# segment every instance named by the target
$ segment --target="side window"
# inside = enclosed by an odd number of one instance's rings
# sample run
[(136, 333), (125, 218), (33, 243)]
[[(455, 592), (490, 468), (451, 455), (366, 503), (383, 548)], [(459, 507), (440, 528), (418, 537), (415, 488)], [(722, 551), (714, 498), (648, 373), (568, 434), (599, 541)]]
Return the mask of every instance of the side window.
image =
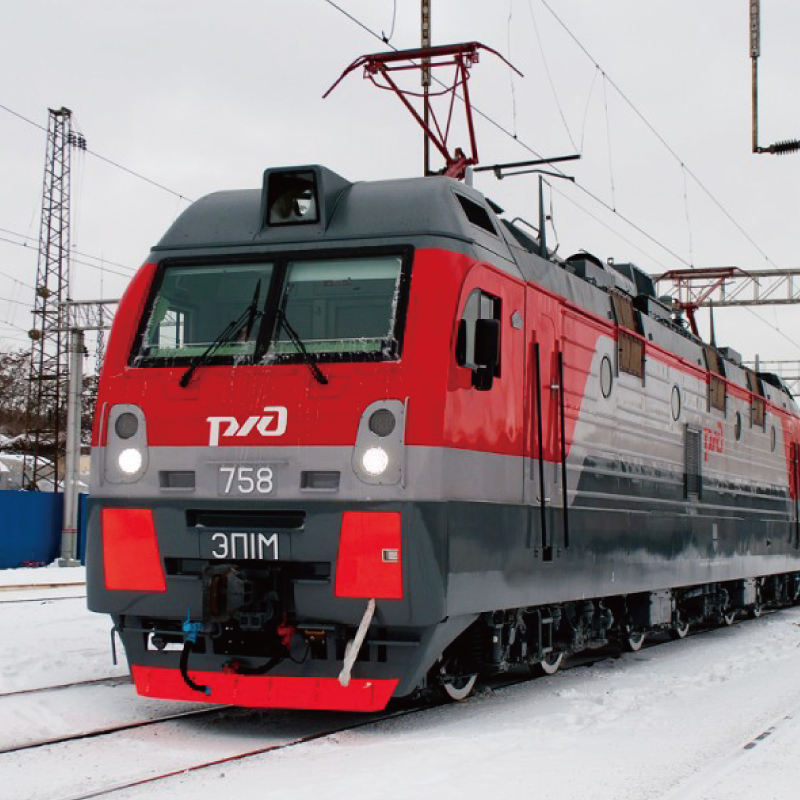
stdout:
[(495, 236), (498, 235), (494, 225), (488, 213), (484, 207), (476, 202), (456, 193), (456, 197), (459, 202), (464, 213), (470, 223), (482, 229)]
[(639, 321), (639, 312), (633, 306), (629, 298), (614, 293), (611, 297), (615, 318), (618, 324), (618, 371), (626, 372), (644, 380), (645, 372), (645, 348), (643, 340), (636, 335), (641, 333)]
[(756, 426), (765, 429), (766, 425), (765, 404), (763, 388), (761, 380), (752, 370), (746, 370), (748, 388), (751, 393), (750, 414), (750, 427)]
[(704, 349), (709, 375), (709, 393), (708, 398), (709, 410), (713, 408), (722, 411), (724, 415), (726, 411), (727, 388), (723, 360), (717, 351), (710, 345), (706, 345)]
[(501, 376), (500, 337), (501, 300), (476, 288), (470, 294), (465, 303), (459, 323), (455, 354), (457, 365), (472, 370), (474, 387), (481, 390), (491, 389), (494, 378)]

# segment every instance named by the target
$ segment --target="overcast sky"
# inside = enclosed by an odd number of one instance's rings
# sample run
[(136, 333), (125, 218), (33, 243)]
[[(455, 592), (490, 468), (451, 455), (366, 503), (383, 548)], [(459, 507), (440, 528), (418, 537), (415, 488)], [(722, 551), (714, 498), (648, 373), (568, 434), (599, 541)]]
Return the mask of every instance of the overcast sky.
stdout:
[[(83, 254), (73, 268), (73, 299), (119, 298), (131, 274), (187, 202), (215, 190), (258, 187), (265, 167), (320, 162), (353, 181), (420, 175), (421, 134), (396, 99), (353, 74), (325, 101), (321, 95), (355, 57), (387, 47), (324, 0), (124, 0), (28, 0), (5, 3), (0, 31), (0, 104), (46, 127), (48, 107), (69, 107), (91, 150), (170, 189), (173, 195), (88, 154), (73, 153), (73, 247)], [(503, 62), (487, 54), (473, 70), (471, 92), (476, 106), (517, 140), (485, 120), (478, 119), (479, 154), (483, 164), (532, 158), (528, 148), (547, 157), (581, 151), (584, 159), (568, 168), (580, 186), (557, 181), (551, 194), (554, 226), (549, 241), (565, 256), (580, 249), (636, 263), (652, 273), (688, 266), (736, 265), (749, 269), (797, 266), (800, 153), (783, 157), (751, 155), (748, 0), (546, 0), (595, 61), (590, 60), (540, 0), (432, 0), (434, 43), (477, 40), (500, 51), (526, 75), (513, 80)], [(0, 348), (28, 347), (46, 135), (0, 108), (0, 240), (0, 262)], [(761, 143), (800, 137), (800, 104), (798, 100), (800, 5), (796, 0), (762, 0), (762, 56), (759, 62)], [(800, 308), (717, 311), (717, 343), (731, 345), (749, 357), (800, 359)], [(337, 4), (399, 49), (419, 45), (419, 0), (337, 0)], [(484, 173), (475, 184), (513, 215), (536, 219), (534, 178), (498, 181)], [(677, 161), (617, 92), (619, 88), (677, 155)], [(646, 237), (624, 222), (623, 216), (645, 231)], [(615, 215), (587, 193), (618, 211)]]

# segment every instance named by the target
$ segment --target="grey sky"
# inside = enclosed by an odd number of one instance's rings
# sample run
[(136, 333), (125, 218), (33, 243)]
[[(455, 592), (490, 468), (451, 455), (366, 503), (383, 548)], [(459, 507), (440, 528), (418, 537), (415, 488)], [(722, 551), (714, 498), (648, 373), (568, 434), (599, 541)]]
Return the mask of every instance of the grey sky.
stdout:
[[(46, 126), (48, 107), (69, 106), (91, 149), (194, 199), (217, 189), (257, 187), (264, 167), (296, 163), (321, 162), (352, 180), (417, 175), (421, 168), (421, 135), (397, 101), (353, 74), (324, 102), (320, 96), (354, 57), (386, 48), (323, 0), (226, 0), (75, 0), (9, 0), (2, 14), (0, 103)], [(800, 158), (750, 155), (750, 72), (747, 0), (603, 0), (547, 0), (601, 66), (757, 244), (750, 243), (671, 157), (547, 11), (541, 0), (432, 0), (434, 43), (477, 39), (507, 56), (526, 76), (513, 82), (503, 63), (487, 54), (474, 69), (471, 92), (478, 107), (541, 154), (567, 154), (583, 142), (584, 159), (570, 170), (581, 184), (687, 262), (700, 266), (734, 264), (753, 269), (773, 265), (796, 266)], [(73, 244), (80, 251), (134, 268), (186, 203), (90, 156), (74, 155)], [(551, 200), (560, 255), (580, 249), (635, 262), (652, 272), (686, 265), (567, 182), (558, 182)], [(761, 142), (800, 137), (796, 76), (800, 73), (800, 5), (794, 0), (762, 0)], [(37, 239), (46, 135), (0, 109), (0, 228)], [(718, 311), (717, 339), (751, 356), (800, 359), (798, 310), (759, 309), (766, 323), (745, 311)], [(35, 240), (31, 249), (0, 243), (0, 347), (26, 346), (33, 292), (36, 268)], [(475, 183), (514, 216), (536, 217), (533, 178), (498, 181), (484, 174)], [(119, 297), (129, 274), (110, 262), (105, 271), (75, 264), (73, 298)], [(519, 143), (479, 120), (479, 152), (484, 164), (529, 157)], [(394, 0), (336, 0), (372, 30), (391, 32)], [(419, 0), (398, 0), (392, 45), (402, 48), (419, 44)], [(567, 126), (563, 123), (544, 66), (546, 61)], [(21, 239), (0, 231), (0, 238)]]

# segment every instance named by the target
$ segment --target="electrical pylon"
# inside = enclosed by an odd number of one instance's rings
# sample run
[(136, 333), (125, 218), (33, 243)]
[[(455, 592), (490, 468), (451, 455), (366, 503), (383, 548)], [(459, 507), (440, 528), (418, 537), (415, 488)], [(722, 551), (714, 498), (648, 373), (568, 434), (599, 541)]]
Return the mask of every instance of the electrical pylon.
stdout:
[(72, 111), (63, 107), (49, 110), (47, 149), (44, 175), (38, 261), (32, 329), (28, 332), (32, 342), (29, 378), (28, 415), (28, 432), (32, 439), (33, 461), (28, 488), (37, 489), (42, 481), (50, 482), (54, 491), (59, 487), (59, 457), (63, 449), (62, 436), (65, 420), (68, 373), (67, 344), (62, 305), (69, 297), (70, 261), (70, 156), (72, 147), (86, 150), (85, 137), (72, 131)]

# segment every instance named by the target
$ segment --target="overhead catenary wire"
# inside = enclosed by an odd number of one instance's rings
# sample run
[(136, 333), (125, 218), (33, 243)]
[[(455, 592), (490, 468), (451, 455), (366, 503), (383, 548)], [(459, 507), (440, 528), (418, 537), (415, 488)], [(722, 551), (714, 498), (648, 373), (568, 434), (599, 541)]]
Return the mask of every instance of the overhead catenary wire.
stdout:
[[(77, 255), (85, 258), (89, 258), (103, 263), (103, 265), (110, 265), (119, 267), (124, 270), (129, 271), (132, 275), (137, 269), (128, 265), (113, 261), (103, 256), (98, 256), (91, 254), (72, 248), (71, 255)], [(0, 233), (4, 233), (24, 239), (25, 241), (32, 242), (38, 247), (38, 240), (31, 236), (19, 233), (15, 231), (6, 228), (0, 227)]]
[(582, 120), (581, 131), (581, 143), (579, 148), (575, 149), (582, 154), (584, 151), (586, 128), (591, 101), (596, 83), (598, 75), (602, 74), (601, 70), (595, 68), (593, 75), (593, 77), (587, 97)]
[(391, 29), (388, 35), (382, 32), (382, 38), (384, 42), (388, 44), (393, 36), (395, 28), (397, 11), (397, 0), (393, 0), (393, 7), (392, 22)]
[[(533, 26), (546, 76), (563, 125), (574, 150), (583, 153), (583, 135), (581, 138), (581, 144), (580, 149), (576, 143), (568, 124), (560, 102), (545, 54), (543, 43), (541, 38), (533, 9), (532, 0), (528, 0), (528, 6)], [(584, 115), (584, 129), (586, 116)], [(588, 100), (587, 102), (587, 113), (588, 111)]]
[[(573, 41), (612, 87), (646, 127), (656, 138), (681, 167), (684, 178), (684, 194), (690, 245), (690, 260), (680, 259), (694, 270), (693, 247), (690, 220), (688, 216), (688, 194), (686, 190), (685, 177), (687, 173), (704, 193), (764, 259), (770, 265), (777, 268), (775, 263), (692, 170), (688, 167), (683, 160), (654, 126), (607, 74), (586, 48), (552, 8), (546, 0), (539, 0)], [(745, 307), (750, 314), (775, 331), (796, 349), (800, 350), (800, 343), (794, 340), (751, 308)]]
[(613, 165), (611, 134), (610, 117), (608, 108), (607, 87), (607, 76), (603, 71), (602, 75), (603, 79), (603, 95), (606, 126), (606, 132), (608, 156), (610, 186), (612, 202), (612, 209), (616, 213), (616, 192)]
[(0, 275), (9, 279), (31, 290), (35, 290), (35, 287), (31, 284), (21, 280), (17, 277), (10, 274), (4, 271), (0, 270)]
[[(86, 147), (85, 152), (97, 159), (170, 194), (177, 197), (186, 202), (193, 202), (192, 199), (162, 184), (95, 151), (90, 148)], [(8, 113), (32, 126), (37, 128), (47, 133), (46, 127), (25, 116), (5, 105), (0, 102), (0, 108)]]
[(687, 226), (689, 253), (691, 266), (694, 268), (693, 246), (693, 240), (691, 220), (691, 216), (689, 210), (688, 185), (687, 185), (685, 165), (682, 162), (681, 166), (682, 170), (684, 197), (684, 204)]
[(614, 229), (610, 226), (598, 216), (587, 209), (573, 198), (569, 197), (566, 193), (562, 192), (553, 185), (548, 183), (552, 193), (559, 195), (561, 198), (575, 207), (598, 224), (619, 238), (642, 255), (666, 271), (668, 268), (661, 260), (644, 250), (633, 241)]
[[(597, 203), (615, 215), (626, 224), (675, 259), (686, 266), (690, 266), (688, 261), (662, 242), (646, 231), (621, 212), (615, 209), (595, 193), (576, 180), (572, 184)], [(472, 108), (473, 114), (478, 116), (494, 128), (515, 141), (528, 152), (537, 158), (544, 158), (541, 153), (520, 138), (515, 136), (510, 130), (485, 113), (473, 103)], [(382, 41), (380, 35), (378, 34), (341, 7), (335, 0), (322, 0), (354, 22), (373, 37)], [(554, 171), (564, 176), (567, 176), (559, 167), (553, 166)], [(443, 86), (442, 82), (432, 76), (432, 80)], [(396, 52), (399, 48), (389, 45)], [(464, 101), (460, 94), (456, 93), (460, 100)]]
[(685, 165), (684, 161), (649, 120), (628, 97), (616, 83), (608, 76), (594, 57), (554, 10), (546, 0), (539, 0), (554, 18), (557, 22), (595, 67), (603, 73), (604, 77), (620, 97), (677, 162), (695, 182), (724, 215), (768, 263), (773, 266), (777, 266), (751, 236), (722, 204), (705, 184), (690, 168)]
[[(74, 264), (85, 266), (92, 269), (116, 275), (123, 278), (129, 279), (135, 270), (126, 267), (127, 272), (122, 272), (108, 268), (103, 266), (79, 259), (71, 257), (70, 262)], [(2, 242), (34, 251), (34, 247), (24, 242), (17, 241), (4, 237), (0, 236), (0, 242)]]
[[(596, 68), (596, 69), (656, 138), (739, 232), (770, 265), (776, 266), (772, 260), (692, 170), (686, 167), (685, 163), (652, 124), (608, 75), (580, 41), (553, 10), (546, 0), (539, 0)], [(690, 268), (694, 268), (693, 259), (688, 260), (646, 231), (627, 216), (611, 205), (581, 183), (576, 180), (571, 183), (588, 197), (614, 215), (646, 239), (682, 264)], [(516, 142), (535, 157), (542, 158), (540, 153), (501, 124), (483, 112), (473, 104), (472, 109), (474, 114), (480, 117), (490, 125)], [(382, 37), (333, 0), (322, 0), (375, 38), (382, 41)], [(800, 343), (793, 340), (753, 310), (748, 308), (749, 313), (777, 332), (795, 348), (800, 349)], [(553, 165), (554, 172), (567, 176), (558, 166)], [(616, 231), (612, 231), (627, 243), (633, 244)], [(388, 44), (396, 52), (399, 48)], [(431, 79), (442, 85), (435, 77)], [(456, 93), (459, 99), (463, 101), (463, 97)]]
[[(509, 76), (512, 106), (513, 133), (515, 140), (517, 137), (517, 106), (516, 101), (515, 78), (513, 70), (509, 70)], [(512, 60), (511, 35), (513, 16), (513, 0), (509, 0), (509, 10), (507, 24), (507, 59), (510, 64)]]

